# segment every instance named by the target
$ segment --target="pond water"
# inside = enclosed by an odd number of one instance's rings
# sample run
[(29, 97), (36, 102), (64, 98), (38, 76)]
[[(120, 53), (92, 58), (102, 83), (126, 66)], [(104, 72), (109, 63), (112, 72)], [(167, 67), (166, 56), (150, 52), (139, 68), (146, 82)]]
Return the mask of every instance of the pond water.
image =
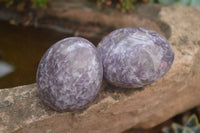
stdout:
[[(21, 26), (10, 25), (9, 23), (0, 21), (0, 88), (8, 88), (16, 86), (34, 83), (36, 82), (36, 73), (38, 64), (42, 56), (47, 49), (53, 44), (63, 38), (71, 36), (70, 34), (57, 32), (57, 31), (44, 28), (25, 27)], [(87, 38), (87, 39), (96, 44), (101, 39), (91, 38)]]

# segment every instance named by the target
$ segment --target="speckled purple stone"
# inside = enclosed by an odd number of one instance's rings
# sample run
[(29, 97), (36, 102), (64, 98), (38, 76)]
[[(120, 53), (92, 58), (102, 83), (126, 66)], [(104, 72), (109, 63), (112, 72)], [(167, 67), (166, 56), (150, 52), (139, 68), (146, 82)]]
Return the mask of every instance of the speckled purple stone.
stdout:
[(39, 64), (37, 72), (37, 83), (39, 92), (39, 96), (42, 101), (49, 106), (55, 110), (60, 111), (72, 111), (80, 108), (91, 102), (97, 94), (100, 88), (102, 80), (103, 74), (102, 64), (100, 56), (99, 56), (95, 47), (92, 43), (85, 39), (78, 37), (69, 37), (71, 38), (66, 38), (56, 43), (48, 49), (42, 58)]
[(135, 88), (144, 86), (160, 79), (170, 68), (173, 62), (174, 58), (174, 53), (167, 40), (161, 35), (153, 31), (142, 28), (122, 28), (112, 32), (104, 38), (98, 45), (98, 50), (101, 54), (104, 72), (104, 77), (107, 81), (116, 86), (126, 88)]

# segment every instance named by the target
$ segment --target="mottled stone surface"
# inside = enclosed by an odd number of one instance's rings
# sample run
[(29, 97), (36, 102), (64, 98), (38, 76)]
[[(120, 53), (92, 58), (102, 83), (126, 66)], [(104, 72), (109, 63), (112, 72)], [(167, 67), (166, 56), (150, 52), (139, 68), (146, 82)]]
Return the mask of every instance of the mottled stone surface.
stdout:
[(159, 79), (169, 70), (173, 62), (174, 58), (174, 54), (172, 49), (167, 40), (163, 36), (159, 34), (154, 31), (141, 28), (122, 28), (114, 31), (105, 37), (103, 39), (98, 45), (98, 49), (101, 54), (104, 72), (104, 76), (107, 81), (116, 86), (121, 87), (135, 88), (144, 86), (145, 85), (150, 84)]
[(53, 111), (42, 103), (38, 96), (38, 92), (36, 83), (31, 85), (25, 86), (20, 86), (15, 88), (9, 89), (5, 89), (1, 91), (0, 92), (0, 133), (9, 133), (14, 131), (20, 128), (30, 124), (36, 120), (40, 120), (45, 119), (49, 116), (54, 116), (57, 112)]
[[(43, 104), (41, 102), (39, 98), (36, 84), (7, 89), (0, 89), (0, 133), (7, 133), (72, 133), (120, 133), (130, 128), (149, 128), (157, 125), (167, 120), (176, 115), (194, 107), (200, 104), (200, 86), (199, 82), (200, 76), (200, 38), (199, 40), (200, 32), (199, 28), (200, 26), (200, 7), (194, 7), (172, 6), (161, 7), (156, 13), (157, 14), (151, 13), (157, 9), (153, 6), (146, 5), (142, 7), (139, 7), (144, 16), (151, 16), (152, 19), (156, 19), (159, 24), (162, 23), (163, 29), (167, 33), (169, 42), (172, 46), (175, 54), (174, 62), (171, 68), (167, 74), (155, 83), (146, 86), (142, 89), (140, 91), (132, 89), (117, 89), (114, 87), (109, 86), (104, 82), (102, 86), (102, 90), (95, 101), (86, 109), (80, 111), (61, 113), (59, 113), (48, 108)], [(120, 22), (116, 20), (118, 24), (124, 21), (123, 26), (129, 17), (129, 27), (134, 20), (134, 16), (123, 14), (120, 17), (112, 16), (113, 14), (102, 13), (107, 19), (111, 18), (113, 21), (108, 22), (114, 22), (115, 19), (120, 19)], [(56, 0), (56, 6), (51, 5), (61, 11), (56, 13), (67, 13), (68, 11), (63, 9), (67, 8)], [(78, 14), (82, 17), (88, 12), (83, 9), (77, 8), (78, 11), (74, 17), (79, 18)], [(89, 11), (95, 14), (91, 8)], [(62, 14), (62, 17), (66, 17), (65, 14)]]
[(37, 82), (39, 93), (39, 95), (43, 102), (52, 108), (56, 110), (63, 111), (69, 111), (73, 110), (78, 109), (82, 107), (92, 101), (97, 94), (100, 88), (102, 80), (103, 74), (101, 59), (96, 49), (91, 42), (85, 39), (78, 37), (69, 37), (71, 38), (66, 38), (56, 43), (48, 49), (42, 58), (39, 64), (37, 74)]

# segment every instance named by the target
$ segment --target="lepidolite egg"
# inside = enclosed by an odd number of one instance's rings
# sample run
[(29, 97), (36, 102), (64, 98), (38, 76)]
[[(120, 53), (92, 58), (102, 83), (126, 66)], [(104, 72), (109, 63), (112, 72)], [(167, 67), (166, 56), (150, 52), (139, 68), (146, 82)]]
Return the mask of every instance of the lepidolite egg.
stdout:
[(92, 43), (85, 39), (78, 37), (69, 37), (71, 38), (66, 38), (56, 43), (49, 48), (42, 58), (39, 64), (37, 72), (37, 83), (39, 94), (40, 99), (46, 104), (55, 110), (62, 111), (72, 111), (80, 108), (88, 104), (94, 99), (98, 92), (100, 88), (102, 80), (103, 74), (102, 64), (101, 59), (95, 47)]
[(124, 28), (113, 31), (103, 39), (98, 45), (98, 51), (100, 52), (102, 60), (104, 72), (104, 78), (110, 83), (114, 85), (119, 87), (130, 88), (135, 88), (144, 86), (158, 80), (169, 70), (173, 62), (174, 58), (174, 54), (173, 50), (167, 40), (163, 36), (159, 34), (154, 31), (141, 28)]

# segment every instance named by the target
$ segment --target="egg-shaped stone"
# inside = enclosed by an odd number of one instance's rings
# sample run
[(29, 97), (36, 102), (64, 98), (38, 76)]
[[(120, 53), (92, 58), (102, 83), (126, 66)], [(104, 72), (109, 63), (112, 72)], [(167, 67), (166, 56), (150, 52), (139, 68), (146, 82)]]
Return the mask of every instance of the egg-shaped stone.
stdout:
[(99, 43), (97, 48), (101, 55), (104, 72), (104, 78), (110, 83), (116, 86), (126, 88), (136, 88), (141, 87), (145, 85), (150, 84), (159, 79), (169, 70), (173, 62), (174, 58), (174, 53), (172, 48), (168, 42), (163, 36), (159, 34), (154, 31), (142, 28), (133, 28), (130, 27), (118, 29), (112, 32), (103, 38), (101, 42)]
[(100, 88), (102, 80), (103, 75), (103, 71), (101, 59), (98, 53), (96, 47), (92, 43), (87, 40), (80, 37), (70, 37), (59, 41), (50, 47), (47, 51), (43, 56), (39, 64), (36, 77), (39, 94), (40, 99), (47, 105), (55, 110), (60, 111), (72, 111), (76, 109), (80, 109), (89, 103), (94, 99), (98, 92)]

